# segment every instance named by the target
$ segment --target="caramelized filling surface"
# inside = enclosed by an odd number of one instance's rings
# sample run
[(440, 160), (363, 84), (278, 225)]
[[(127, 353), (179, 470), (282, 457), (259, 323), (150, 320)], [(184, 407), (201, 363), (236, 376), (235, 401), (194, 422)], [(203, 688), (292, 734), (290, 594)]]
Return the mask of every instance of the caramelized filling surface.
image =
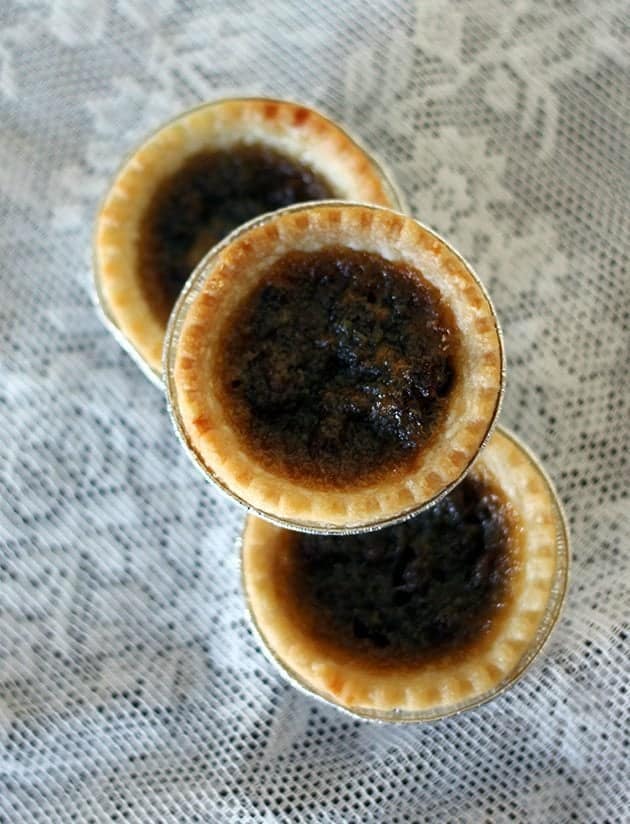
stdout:
[(266, 146), (240, 144), (225, 150), (202, 151), (188, 159), (181, 168), (159, 186), (148, 207), (141, 228), (139, 243), (139, 262), (142, 285), (146, 298), (159, 320), (166, 324), (169, 314), (188, 276), (209, 249), (239, 225), (263, 213), (296, 203), (329, 198), (335, 194), (328, 183), (308, 167)]
[(505, 601), (517, 560), (509, 539), (511, 514), (499, 491), (481, 480), (467, 478), (436, 505), (407, 522), (372, 533), (347, 536), (297, 535), (290, 540), (287, 590), (296, 613), (311, 633), (325, 642), (380, 661), (427, 660), (448, 651), (460, 654), (487, 632)]
[(218, 383), (234, 426), (242, 433), (247, 447), (264, 465), (326, 489), (371, 481), (412, 461), (434, 433), (455, 378), (457, 329), (449, 309), (443, 305), (438, 291), (415, 270), (401, 262), (391, 262), (377, 255), (342, 247), (331, 247), (312, 252), (290, 252), (276, 262), (253, 292), (245, 298), (226, 324), (223, 354), (218, 370)]

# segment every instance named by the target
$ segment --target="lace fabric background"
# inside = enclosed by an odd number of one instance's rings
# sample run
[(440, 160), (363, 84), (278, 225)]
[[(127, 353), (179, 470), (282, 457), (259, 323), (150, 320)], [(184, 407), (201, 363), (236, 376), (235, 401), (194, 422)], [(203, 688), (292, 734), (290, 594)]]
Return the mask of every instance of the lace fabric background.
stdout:
[[(630, 19), (625, 2), (507, 0), (296, 2), (133, 0), (4, 0), (0, 5), (0, 410), (0, 821), (263, 822), (628, 822), (628, 616), (630, 609), (628, 489), (629, 303), (628, 127), (630, 116)], [(285, 686), (257, 648), (246, 623), (234, 545), (244, 514), (205, 484), (177, 444), (160, 395), (100, 324), (90, 299), (90, 242), (95, 209), (121, 156), (161, 122), (197, 102), (234, 93), (286, 96), (314, 103), (351, 128), (388, 161), (418, 217), (445, 235), (474, 264), (493, 296), (505, 333), (509, 372), (502, 422), (519, 433), (544, 461), (567, 508), (573, 534), (574, 566), (566, 610), (542, 659), (513, 690), (481, 709), (425, 727), (382, 727), (350, 720)]]

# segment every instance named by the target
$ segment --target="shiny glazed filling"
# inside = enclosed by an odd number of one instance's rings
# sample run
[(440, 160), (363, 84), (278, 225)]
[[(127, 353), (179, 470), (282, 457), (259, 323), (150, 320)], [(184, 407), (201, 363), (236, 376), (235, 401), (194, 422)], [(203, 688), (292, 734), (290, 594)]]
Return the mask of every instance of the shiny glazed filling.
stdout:
[(333, 197), (334, 192), (325, 180), (308, 167), (266, 146), (238, 144), (226, 150), (202, 151), (189, 158), (182, 167), (160, 185), (151, 200), (142, 223), (139, 242), (139, 269), (145, 298), (160, 321), (166, 324), (170, 312), (188, 276), (210, 248), (241, 224), (261, 214), (296, 203)]
[(357, 654), (384, 661), (424, 660), (448, 652), (460, 654), (489, 630), (509, 594), (510, 582), (517, 560), (509, 539), (511, 514), (499, 491), (483, 481), (468, 478), (430, 509), (404, 523), (372, 533), (347, 536), (296, 535), (290, 546), (289, 580), (285, 584), (294, 608), (312, 635)]
[(242, 433), (247, 448), (262, 464), (295, 478), (326, 488), (371, 481), (392, 470), (409, 464), (434, 433), (456, 377), (457, 329), (449, 309), (443, 305), (438, 291), (415, 270), (401, 262), (390, 262), (376, 254), (331, 246), (314, 252), (290, 252), (276, 262), (253, 292), (244, 299), (227, 323), (217, 381), (234, 426)]

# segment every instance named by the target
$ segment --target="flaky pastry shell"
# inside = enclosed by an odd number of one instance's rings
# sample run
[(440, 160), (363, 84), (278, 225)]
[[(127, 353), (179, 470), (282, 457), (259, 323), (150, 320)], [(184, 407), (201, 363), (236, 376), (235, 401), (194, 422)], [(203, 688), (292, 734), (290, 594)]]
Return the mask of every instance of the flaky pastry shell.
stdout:
[(339, 126), (318, 112), (297, 103), (260, 98), (224, 100), (206, 104), (182, 115), (155, 132), (126, 161), (118, 172), (97, 216), (94, 244), (94, 273), (96, 290), (105, 316), (137, 359), (160, 377), (165, 324), (154, 313), (143, 291), (139, 271), (138, 243), (143, 218), (154, 194), (162, 182), (176, 172), (190, 157), (203, 150), (227, 149), (236, 144), (263, 144), (309, 166), (328, 183), (335, 197), (401, 208), (399, 197), (383, 170), (365, 150)]
[(384, 667), (360, 655), (352, 655), (346, 649), (322, 645), (319, 640), (310, 636), (286, 605), (291, 602), (286, 593), (290, 531), (249, 515), (242, 540), (242, 577), (248, 607), (255, 628), (268, 655), (297, 686), (354, 713), (382, 720), (399, 721), (433, 720), (481, 704), (511, 684), (522, 673), (542, 647), (558, 616), (566, 589), (568, 565), (568, 537), (562, 511), (546, 476), (514, 437), (498, 429), (480, 455), (470, 473), (500, 489), (510, 510), (510, 549), (516, 561), (508, 596), (502, 610), (495, 616), (489, 631), (476, 643), (461, 652), (453, 651), (430, 663), (390, 665)]
[[(195, 283), (174, 311), (166, 353), (167, 389), (176, 424), (186, 446), (209, 477), (239, 501), (266, 517), (291, 527), (314, 531), (333, 532), (369, 529), (412, 515), (457, 482), (469, 467), (490, 432), (498, 410), (503, 384), (503, 349), (497, 320), (489, 298), (469, 266), (437, 235), (412, 219), (383, 208), (336, 202), (327, 202), (286, 209), (268, 216), (237, 235), (196, 272)], [(290, 250), (312, 251), (334, 245), (376, 253), (389, 260), (400, 261), (419, 271), (424, 279), (439, 290), (442, 300), (449, 306), (459, 333), (456, 374), (445, 409), (430, 439), (408, 466), (391, 471), (373, 482), (323, 490), (305, 481), (297, 481), (258, 463), (241, 435), (232, 426), (220, 392), (213, 385), (213, 378), (220, 353), (225, 325), (243, 297), (253, 290), (272, 264)]]

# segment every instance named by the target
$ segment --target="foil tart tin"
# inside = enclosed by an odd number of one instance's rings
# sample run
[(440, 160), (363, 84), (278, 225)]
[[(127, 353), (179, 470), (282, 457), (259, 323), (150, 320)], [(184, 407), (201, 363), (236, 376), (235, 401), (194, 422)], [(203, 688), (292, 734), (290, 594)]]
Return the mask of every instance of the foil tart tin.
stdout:
[(350, 717), (379, 724), (420, 724), (437, 721), (478, 708), (498, 697), (515, 685), (538, 661), (550, 638), (552, 632), (560, 618), (566, 601), (571, 563), (570, 537), (565, 513), (552, 482), (538, 459), (516, 435), (504, 427), (496, 427), (499, 431), (516, 445), (538, 473), (550, 494), (554, 506), (556, 538), (556, 566), (546, 608), (536, 634), (512, 671), (491, 689), (465, 700), (421, 711), (399, 710), (378, 711), (370, 708), (348, 707), (317, 690), (313, 689), (305, 680), (282, 661), (268, 642), (258, 623), (251, 605), (244, 574), (243, 551), (244, 537), (249, 515), (245, 520), (242, 530), (236, 542), (240, 568), (241, 587), (244, 595), (248, 622), (263, 654), (281, 676), (297, 690), (324, 705), (336, 709)]
[(436, 503), (460, 482), (470, 469), (479, 453), (490, 439), (498, 418), (505, 390), (506, 363), (502, 330), (494, 307), (487, 291), (472, 267), (444, 238), (423, 223), (414, 219), (416, 223), (443, 243), (452, 253), (458, 257), (474, 278), (490, 307), (499, 341), (500, 357), (500, 386), (494, 410), (485, 435), (476, 452), (457, 478), (432, 498), (415, 508), (392, 517), (384, 518), (356, 527), (348, 528), (327, 524), (315, 525), (294, 520), (281, 518), (252, 505), (234, 492), (207, 467), (187, 435), (179, 407), (174, 372), (176, 353), (182, 327), (188, 310), (203, 288), (214, 262), (223, 249), (242, 234), (253, 228), (264, 224), (278, 215), (313, 208), (336, 206), (361, 206), (377, 211), (391, 211), (378, 206), (350, 201), (334, 200), (326, 200), (294, 205), (257, 217), (236, 229), (209, 252), (196, 268), (186, 283), (169, 318), (163, 352), (163, 371), (168, 410), (177, 435), (188, 456), (207, 480), (213, 483), (224, 494), (261, 518), (283, 527), (298, 531), (323, 534), (351, 534), (370, 532), (407, 520)]
[[(126, 155), (113, 176), (99, 207), (95, 223), (97, 227), (102, 209), (114, 182), (132, 157), (136, 154), (161, 131), (196, 112), (229, 102), (254, 100), (271, 103), (294, 103), (331, 121), (372, 161), (380, 176), (394, 208), (399, 212), (407, 213), (409, 208), (406, 198), (391, 172), (381, 158), (368, 148), (352, 133), (345, 127), (321, 112), (315, 107), (295, 101), (264, 97), (235, 97), (217, 99), (192, 108), (178, 114), (155, 129), (130, 151)], [(153, 368), (140, 353), (133, 343), (122, 330), (107, 300), (102, 287), (95, 242), (96, 232), (94, 232), (92, 247), (92, 273), (91, 296), (101, 321), (123, 349), (127, 352), (147, 378), (156, 386), (163, 387), (163, 376), (161, 370)]]

